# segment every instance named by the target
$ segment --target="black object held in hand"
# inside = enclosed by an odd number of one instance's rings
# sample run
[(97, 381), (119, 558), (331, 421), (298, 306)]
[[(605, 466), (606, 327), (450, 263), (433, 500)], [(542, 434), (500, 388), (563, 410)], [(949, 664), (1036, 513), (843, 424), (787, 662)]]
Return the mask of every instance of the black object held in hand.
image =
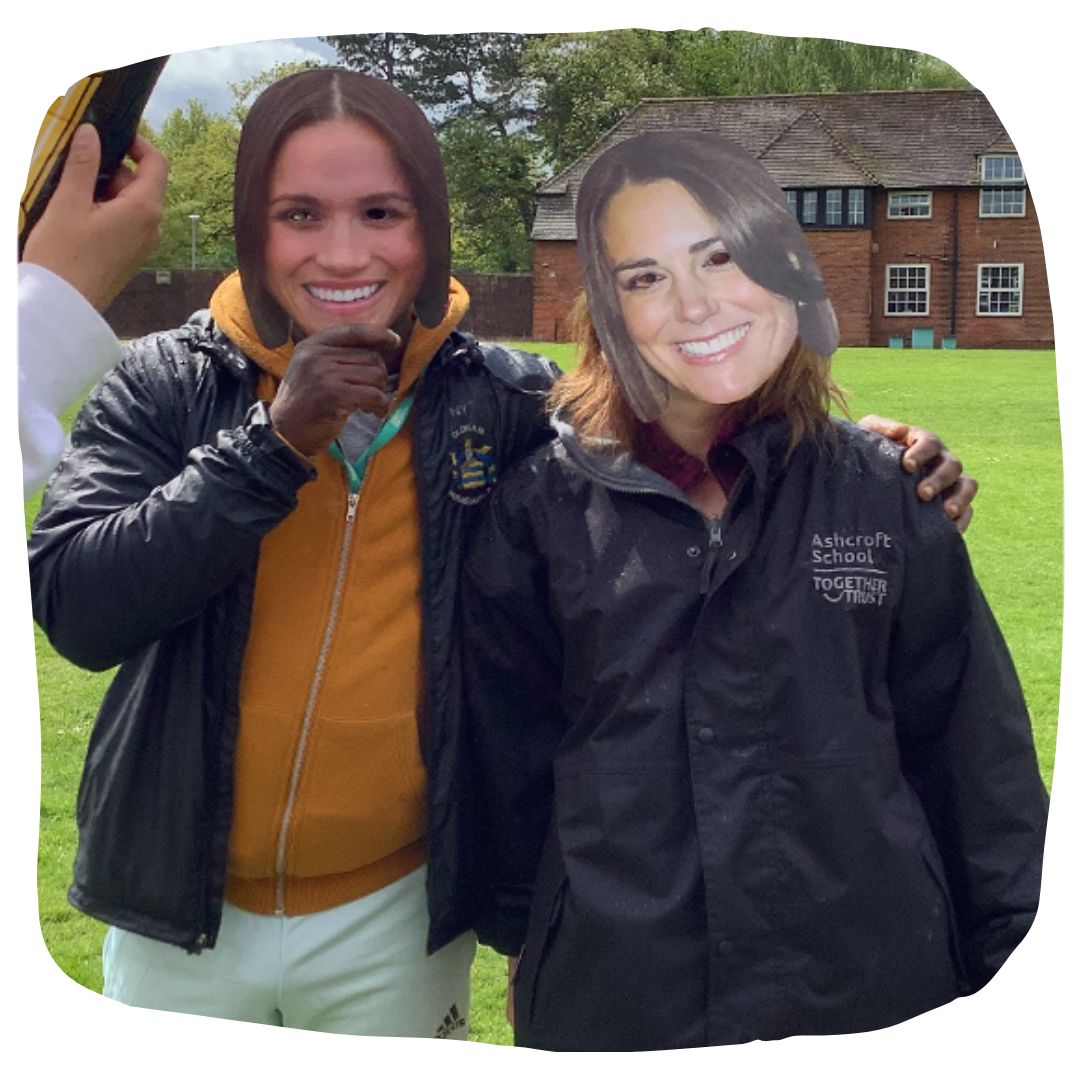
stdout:
[(19, 250), (20, 257), (26, 237), (43, 212), (56, 188), (74, 132), (80, 124), (89, 122), (97, 129), (101, 144), (101, 161), (95, 195), (101, 197), (134, 141), (143, 110), (167, 60), (166, 56), (92, 74), (80, 80), (49, 109), (40, 129), (20, 207)]

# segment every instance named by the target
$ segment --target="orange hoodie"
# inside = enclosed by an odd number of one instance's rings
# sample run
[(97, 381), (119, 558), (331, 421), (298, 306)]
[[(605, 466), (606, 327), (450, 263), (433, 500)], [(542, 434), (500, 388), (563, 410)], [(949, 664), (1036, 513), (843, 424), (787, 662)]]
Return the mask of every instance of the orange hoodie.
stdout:
[[(419, 749), (417, 711), (422, 691), (420, 653), (420, 535), (409, 417), (400, 433), (370, 459), (354, 515), (348, 513), (349, 487), (344, 467), (325, 451), (313, 459), (319, 477), (300, 490), (297, 509), (262, 540), (251, 628), (242, 672), (228, 899), (250, 912), (299, 914), (326, 909), (376, 891), (425, 862), (425, 777)], [(257, 338), (235, 273), (217, 289), (209, 306), (218, 325), (264, 370), (259, 395), (270, 400), (291, 358), (292, 344), (270, 351)], [(410, 389), (468, 307), (464, 288), (452, 281), (450, 312), (437, 329), (415, 324), (402, 363), (398, 401)]]

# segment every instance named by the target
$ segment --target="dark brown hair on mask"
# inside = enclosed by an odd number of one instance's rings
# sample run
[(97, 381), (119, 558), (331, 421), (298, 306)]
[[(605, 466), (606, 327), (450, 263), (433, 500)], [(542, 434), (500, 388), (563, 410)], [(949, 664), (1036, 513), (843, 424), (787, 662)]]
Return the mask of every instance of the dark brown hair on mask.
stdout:
[(290, 320), (265, 287), (265, 258), (269, 181), (277, 154), (287, 137), (297, 130), (321, 122), (350, 119), (369, 124), (385, 138), (406, 179), (417, 210), (425, 246), (426, 266), (424, 278), (414, 304), (418, 319), (427, 327), (437, 326), (445, 315), (449, 292), (450, 250), (449, 206), (443, 167), (435, 134), (418, 105), (386, 81), (338, 68), (317, 68), (289, 76), (271, 85), (256, 99), (243, 126), (237, 154), (234, 191), (234, 229), (238, 262), (245, 298), (259, 337), (267, 347), (276, 348), (290, 338)]

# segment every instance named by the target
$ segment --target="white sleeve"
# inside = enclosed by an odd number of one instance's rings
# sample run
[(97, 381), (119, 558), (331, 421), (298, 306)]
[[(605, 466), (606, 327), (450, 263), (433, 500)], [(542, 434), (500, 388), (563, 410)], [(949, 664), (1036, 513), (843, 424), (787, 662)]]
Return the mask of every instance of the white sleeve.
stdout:
[(59, 459), (65, 442), (58, 415), (68, 404), (122, 358), (120, 344), (104, 319), (72, 285), (42, 266), (23, 262), (18, 266), (18, 308), (19, 434), (23, 460), (24, 499), (31, 494), (47, 479)]

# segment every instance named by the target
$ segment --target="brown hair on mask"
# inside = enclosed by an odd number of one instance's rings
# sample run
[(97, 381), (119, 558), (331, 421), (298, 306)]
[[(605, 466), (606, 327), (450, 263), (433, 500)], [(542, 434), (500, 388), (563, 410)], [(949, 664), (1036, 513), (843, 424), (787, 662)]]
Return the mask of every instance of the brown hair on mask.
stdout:
[(301, 128), (327, 121), (354, 120), (371, 125), (386, 141), (404, 175), (417, 210), (425, 249), (425, 274), (414, 305), (419, 321), (430, 328), (439, 324), (445, 315), (449, 296), (450, 252), (449, 205), (444, 171), (434, 131), (417, 104), (386, 81), (339, 68), (317, 68), (286, 77), (267, 88), (253, 103), (243, 127), (237, 153), (234, 190), (234, 231), (239, 269), (245, 298), (257, 332), (264, 345), (274, 349), (290, 339), (290, 319), (265, 287), (265, 259), (269, 181), (277, 154), (287, 137)]

